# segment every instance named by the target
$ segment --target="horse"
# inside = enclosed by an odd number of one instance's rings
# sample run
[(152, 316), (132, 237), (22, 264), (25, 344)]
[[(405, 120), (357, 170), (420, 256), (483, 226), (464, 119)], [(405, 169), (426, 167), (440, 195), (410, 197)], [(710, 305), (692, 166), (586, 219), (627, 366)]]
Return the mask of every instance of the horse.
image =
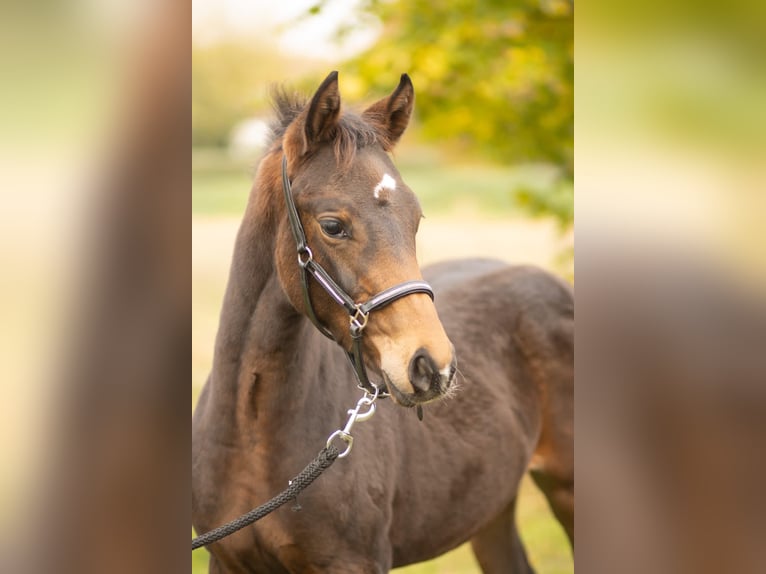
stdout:
[[(324, 444), (329, 433), (343, 423), (359, 386), (391, 399), (378, 399), (376, 416), (353, 429), (355, 449), (298, 496), (296, 508), (284, 507), (239, 532), (209, 545), (211, 573), (383, 573), (400, 566), (432, 559), (469, 540), (483, 573), (533, 573), (514, 522), (519, 483), (528, 470), (574, 546), (573, 341), (574, 306), (572, 289), (566, 282), (541, 269), (482, 259), (443, 262), (421, 270), (416, 260), (415, 237), (422, 214), (419, 203), (394, 166), (391, 152), (410, 122), (415, 89), (405, 73), (392, 93), (359, 113), (342, 108), (337, 71), (327, 77), (309, 100), (279, 89), (273, 96), (276, 115), (271, 140), (261, 159), (236, 241), (216, 338), (213, 365), (192, 417), (192, 524), (202, 533), (252, 509), (283, 489)], [(388, 299), (370, 311), (363, 304)], [(325, 274), (305, 272), (315, 263)]]

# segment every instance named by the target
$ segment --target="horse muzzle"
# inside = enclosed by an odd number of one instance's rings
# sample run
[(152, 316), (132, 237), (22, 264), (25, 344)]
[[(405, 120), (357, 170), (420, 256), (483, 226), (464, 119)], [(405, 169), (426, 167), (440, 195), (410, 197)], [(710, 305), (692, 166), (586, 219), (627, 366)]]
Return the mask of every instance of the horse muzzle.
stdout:
[(382, 375), (390, 393), (396, 402), (405, 407), (411, 407), (437, 400), (449, 394), (453, 389), (457, 367), (456, 357), (453, 349), (450, 359), (446, 365), (440, 367), (429, 351), (424, 348), (419, 348), (413, 355), (406, 370), (407, 384), (397, 383), (386, 370), (382, 368)]

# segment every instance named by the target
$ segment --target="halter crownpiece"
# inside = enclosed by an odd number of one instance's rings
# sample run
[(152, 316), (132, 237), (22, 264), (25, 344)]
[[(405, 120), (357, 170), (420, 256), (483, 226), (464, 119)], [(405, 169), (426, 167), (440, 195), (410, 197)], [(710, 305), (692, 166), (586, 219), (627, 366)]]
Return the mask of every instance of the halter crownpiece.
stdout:
[(334, 301), (345, 308), (349, 315), (349, 328), (353, 343), (352, 351), (347, 353), (357, 378), (359, 387), (367, 392), (381, 396), (388, 395), (371, 383), (366, 372), (362, 351), (362, 336), (371, 312), (386, 306), (405, 296), (417, 293), (427, 294), (433, 301), (434, 295), (429, 284), (421, 280), (407, 281), (385, 289), (362, 303), (356, 303), (353, 299), (326, 271), (321, 265), (314, 260), (313, 253), (307, 243), (305, 232), (292, 196), (291, 184), (287, 172), (287, 160), (284, 154), (282, 160), (282, 183), (291, 231), (296, 242), (304, 305), (309, 319), (322, 334), (331, 339), (337, 341), (330, 331), (319, 320), (312, 305), (309, 291), (308, 276), (313, 277)]

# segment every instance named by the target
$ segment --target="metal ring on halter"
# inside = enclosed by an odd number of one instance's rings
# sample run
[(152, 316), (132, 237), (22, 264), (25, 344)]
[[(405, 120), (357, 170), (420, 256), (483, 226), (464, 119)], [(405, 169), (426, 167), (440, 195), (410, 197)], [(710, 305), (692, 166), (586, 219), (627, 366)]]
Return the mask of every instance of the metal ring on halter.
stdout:
[[(313, 253), (308, 246), (304, 246), (298, 250), (298, 263), (300, 267), (305, 269), (308, 265), (313, 259)], [(303, 255), (307, 255), (306, 256), (305, 262), (302, 258)]]
[(356, 312), (352, 315), (350, 315), (350, 323), (352, 335), (357, 335), (363, 331), (367, 324), (369, 317), (369, 313), (365, 313), (358, 304), (356, 307)]

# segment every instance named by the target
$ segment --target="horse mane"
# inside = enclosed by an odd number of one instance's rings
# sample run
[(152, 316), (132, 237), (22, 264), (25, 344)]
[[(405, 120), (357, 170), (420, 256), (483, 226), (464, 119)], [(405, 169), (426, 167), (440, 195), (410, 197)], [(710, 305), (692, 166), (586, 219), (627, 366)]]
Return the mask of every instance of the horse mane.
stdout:
[[(336, 159), (340, 165), (348, 166), (354, 158), (357, 149), (378, 143), (386, 149), (388, 143), (380, 132), (357, 113), (343, 109), (336, 126), (330, 136), (333, 142)], [(279, 141), (280, 145), (289, 125), (297, 118), (309, 103), (309, 98), (302, 94), (288, 91), (281, 87), (272, 88), (271, 99), (275, 117), (270, 126), (270, 136), (268, 140), (268, 149)]]

